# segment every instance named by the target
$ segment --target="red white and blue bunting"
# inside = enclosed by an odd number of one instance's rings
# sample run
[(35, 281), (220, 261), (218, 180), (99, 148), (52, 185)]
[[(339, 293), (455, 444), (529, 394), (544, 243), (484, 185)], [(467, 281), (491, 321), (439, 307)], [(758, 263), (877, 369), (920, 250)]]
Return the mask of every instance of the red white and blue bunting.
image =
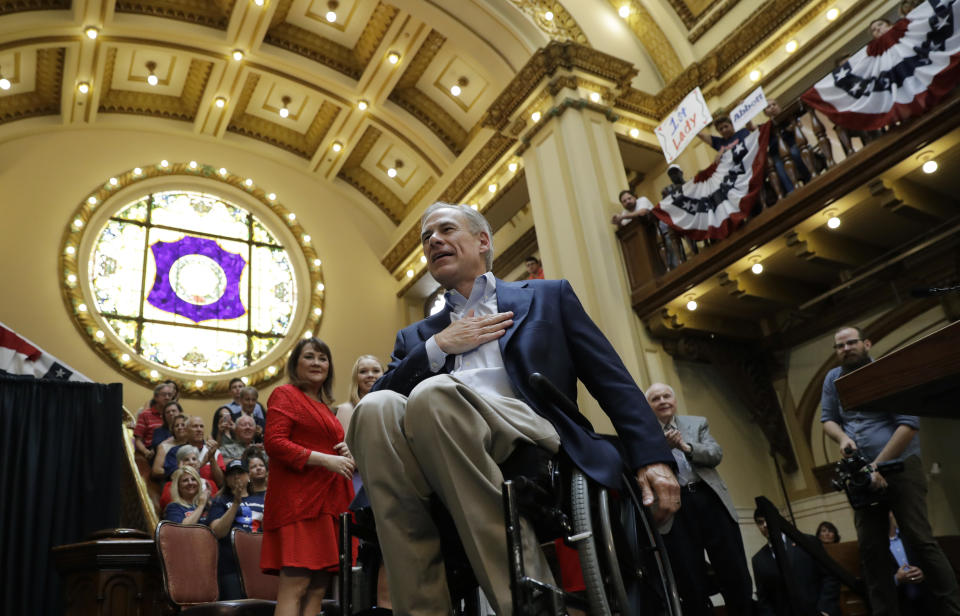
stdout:
[(680, 191), (662, 200), (653, 211), (658, 218), (685, 236), (695, 240), (724, 239), (748, 217), (759, 195), (763, 181), (771, 124), (767, 121), (734, 147), (724, 152), (714, 164), (700, 172), (691, 180), (683, 184)]
[(960, 80), (960, 3), (956, 0), (927, 0), (894, 24), (888, 32), (872, 41), (802, 95), (802, 100), (810, 106), (823, 112), (839, 126), (859, 130), (875, 130), (899, 120), (923, 114), (951, 91)]

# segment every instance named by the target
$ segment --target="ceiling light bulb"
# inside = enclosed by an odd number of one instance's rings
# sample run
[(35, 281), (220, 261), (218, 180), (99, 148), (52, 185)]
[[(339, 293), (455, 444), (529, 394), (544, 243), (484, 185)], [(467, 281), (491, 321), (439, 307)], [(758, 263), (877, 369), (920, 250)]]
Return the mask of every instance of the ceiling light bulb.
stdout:
[(395, 52), (390, 52), (387, 57), (388, 62), (391, 64), (395, 65), (399, 62), (400, 58), (400, 57), (399, 53)]
[(86, 312), (87, 311), (87, 307), (85, 303), (80, 303), (77, 307), (78, 311), (82, 312)]
[(279, 110), (278, 114), (279, 112), (280, 117), (284, 118), (288, 117), (290, 112), (287, 108), (283, 107)]
[(320, 282), (322, 283), (317, 283), (316, 288), (318, 292), (321, 292), (325, 290), (325, 286), (324, 283)]
[(195, 384), (197, 388), (201, 388), (202, 387), (204, 383), (203, 380), (199, 379), (198, 378), (195, 382)]
[(249, 379), (247, 376), (243, 376), (242, 378), (241, 376), (241, 380), (244, 384), (248, 384), (249, 383)]
[(512, 173), (516, 172), (518, 168), (518, 164), (515, 162), (511, 162), (508, 166), (508, 170)]
[(759, 263), (754, 263), (751, 268), (752, 273), (756, 275), (758, 275), (762, 273), (764, 268), (762, 264), (758, 262)]
[(97, 330), (96, 335), (97, 338), (99, 339), (103, 339), (105, 336), (104, 332), (101, 330)]
[(82, 94), (85, 94), (89, 92), (90, 88), (89, 84), (86, 82), (80, 82), (77, 87), (78, 91)]
[(269, 193), (267, 196), (268, 200), (273, 201), (277, 198), (276, 194), (274, 193)]
[(261, 7), (265, 5), (265, 0), (254, 0), (254, 4), (259, 7)]
[(68, 282), (71, 283), (71, 284), (76, 282), (78, 280), (77, 279), (76, 275), (72, 274), (69, 274), (67, 278)]
[(76, 250), (75, 247), (71, 246), (67, 246), (66, 249), (66, 253), (70, 255), (71, 255), (75, 254)]
[(596, 103), (600, 102), (601, 98), (600, 94), (596, 92), (591, 92), (589, 96), (590, 100), (595, 103)]
[(164, 159), (160, 161), (159, 165), (161, 168), (165, 168), (169, 167), (169, 161), (165, 159)]
[(136, 176), (140, 176), (142, 173), (142, 169), (139, 167), (135, 167), (133, 170), (133, 175)]
[(396, 177), (397, 173), (396, 169), (391, 167), (387, 171), (387, 175), (392, 178)]
[(552, 21), (554, 17), (554, 15), (552, 11), (546, 11), (544, 14), (544, 18), (548, 21)]
[(312, 238), (311, 237), (309, 234), (304, 234), (302, 237), (304, 243), (310, 243)]
[(762, 75), (761, 71), (757, 69), (753, 69), (749, 74), (749, 78), (752, 82), (756, 82), (759, 81)]
[(195, 161), (190, 161), (188, 165), (190, 169), (195, 169), (198, 167), (198, 163)]
[(322, 264), (322, 260), (318, 258), (317, 258), (313, 260), (313, 263), (315, 267), (320, 267)]
[(130, 355), (126, 353), (125, 353), (121, 355), (121, 359), (123, 362), (127, 362), (130, 361)]
[(827, 222), (827, 226), (831, 229), (835, 229), (839, 227), (841, 223), (840, 217), (834, 216), (829, 218)]
[(537, 111), (536, 111), (531, 114), (531, 118), (534, 123), (535, 123), (539, 122), (542, 116), (541, 117), (541, 112)]
[(97, 198), (94, 196), (90, 196), (87, 200), (88, 204), (92, 205), (96, 205), (97, 203)]
[(235, 61), (239, 61), (243, 60), (244, 56), (244, 53), (240, 50), (235, 50), (232, 52), (232, 56)]
[(498, 189), (498, 185), (495, 183), (493, 183), (488, 186), (488, 191), (491, 193), (495, 193)]
[(337, 13), (333, 11), (328, 11), (325, 16), (327, 21), (330, 23), (332, 23), (336, 22), (337, 18)]
[(479, 208), (477, 204), (473, 203), (475, 204), (470, 204), (470, 208), (476, 211), (478, 211)]
[(11, 83), (8, 79), (4, 77), (0, 77), (0, 89), (5, 90), (9, 90), (11, 87)]
[(927, 174), (932, 174), (938, 170), (938, 163), (934, 160), (929, 160), (923, 163), (922, 168), (923, 172)]
[(832, 8), (827, 11), (826, 16), (827, 21), (834, 21), (839, 15), (839, 10), (836, 8)]
[(277, 368), (274, 366), (269, 366), (267, 370), (268, 373), (272, 375), (276, 373), (277, 372)]
[(147, 78), (147, 82), (150, 86), (154, 86), (158, 85), (159, 81), (158, 77), (155, 75), (151, 73), (152, 74), (149, 74)]
[(454, 85), (450, 87), (450, 93), (455, 97), (460, 95), (462, 91), (461, 87), (458, 85), (454, 84)]
[(363, 111), (367, 109), (368, 105), (367, 101), (361, 99), (358, 103), (357, 105), (359, 110)]
[(151, 378), (156, 379), (159, 377), (159, 372), (156, 370), (151, 370), (150, 373), (149, 372)]
[(118, 179), (115, 177), (111, 177), (109, 180), (109, 184), (112, 186), (117, 186), (118, 184)]
[(636, 139), (639, 137), (640, 132), (638, 128), (631, 128), (629, 132), (630, 137)]
[(292, 212), (291, 211), (288, 215), (288, 219), (291, 221), (297, 220), (296, 219), (296, 214)]
[(694, 300), (689, 300), (686, 305), (686, 308), (690, 311), (695, 311), (698, 307), (698, 303)]
[(219, 167), (218, 173), (222, 176), (226, 176), (228, 172), (228, 171), (226, 168), (222, 167), (220, 169)]
[(244, 180), (244, 185), (248, 187), (248, 188), (253, 186), (253, 180), (250, 178), (248, 178)]
[(343, 147), (342, 143), (338, 142), (334, 142), (332, 145), (332, 150), (335, 152), (339, 152), (341, 151)]
[(412, 278), (415, 274), (414, 270), (412, 269), (408, 269), (406, 272), (406, 277), (408, 278)]
[(98, 28), (90, 26), (85, 29), (84, 32), (89, 39), (93, 40), (97, 38), (99, 33)]
[(423, 255), (421, 255), (420, 258), (420, 262), (424, 265), (427, 261), (426, 257)]
[(226, 100), (224, 97), (220, 96), (216, 97), (214, 103), (217, 108), (224, 108), (226, 105)]
[(797, 40), (793, 39), (793, 40), (788, 41), (785, 47), (785, 51), (789, 54), (794, 52), (798, 49), (798, 44)]
[(314, 311), (314, 315), (319, 316), (322, 314), (322, 309), (318, 307), (316, 308), (314, 308), (313, 313)]
[(620, 17), (625, 19), (631, 14), (631, 10), (629, 5), (624, 5), (619, 8), (618, 13)]
[(81, 219), (78, 218), (73, 221), (73, 225), (78, 228), (82, 227), (84, 223)]

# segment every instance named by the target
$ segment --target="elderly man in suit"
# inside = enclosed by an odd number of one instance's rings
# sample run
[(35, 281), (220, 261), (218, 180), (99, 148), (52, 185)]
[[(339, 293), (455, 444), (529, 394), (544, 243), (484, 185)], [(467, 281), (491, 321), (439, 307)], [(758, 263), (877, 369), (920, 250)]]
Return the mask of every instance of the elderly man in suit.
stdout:
[[(388, 370), (357, 406), (348, 431), (348, 444), (356, 459), (376, 520), (396, 615), (449, 616), (451, 609), (437, 529), (430, 513), (429, 498), (435, 494), (449, 511), (479, 583), (499, 616), (511, 616), (512, 610), (501, 494), (502, 474), (499, 467), (519, 445), (538, 447), (550, 453), (561, 449), (592, 479), (608, 486), (619, 486), (624, 463), (633, 470), (646, 504), (657, 502), (659, 515), (666, 520), (680, 505), (679, 488), (670, 465), (673, 460), (652, 411), (609, 342), (585, 312), (568, 282), (561, 280), (529, 280), (511, 283), (496, 279), (491, 272), (493, 257), (492, 232), (484, 217), (467, 206), (436, 203), (423, 214), (421, 240), (430, 273), (447, 290), (445, 310), (399, 331)], [(581, 380), (617, 428), (625, 460), (612, 443), (596, 434), (585, 417), (577, 413), (570, 415), (536, 396), (527, 380), (532, 372), (542, 373), (570, 398), (576, 400), (576, 381)], [(550, 580), (549, 569), (530, 529), (525, 529), (524, 561), (534, 577)]]
[(677, 475), (681, 486), (682, 507), (664, 536), (685, 615), (713, 614), (707, 590), (707, 575), (704, 558), (704, 549), (708, 555), (729, 614), (739, 616), (752, 614), (752, 586), (736, 510), (726, 487), (715, 467), (722, 461), (722, 449), (710, 433), (706, 418), (688, 415), (677, 415), (677, 404), (674, 389), (664, 383), (655, 383), (646, 390), (646, 397), (659, 421), (678, 467)]

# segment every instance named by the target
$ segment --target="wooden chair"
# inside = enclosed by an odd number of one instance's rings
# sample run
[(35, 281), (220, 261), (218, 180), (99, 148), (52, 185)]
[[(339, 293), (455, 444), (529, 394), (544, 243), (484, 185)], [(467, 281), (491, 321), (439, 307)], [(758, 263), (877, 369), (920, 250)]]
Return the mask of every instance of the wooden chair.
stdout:
[(234, 528), (231, 532), (231, 542), (240, 573), (241, 583), (245, 596), (252, 599), (276, 601), (278, 592), (279, 580), (278, 576), (263, 573), (260, 567), (260, 559), (263, 536), (261, 533), (253, 533), (240, 529)]
[(170, 601), (180, 614), (194, 616), (266, 616), (274, 614), (275, 602), (253, 599), (217, 601), (219, 592), (217, 578), (218, 542), (211, 529), (202, 525), (186, 525), (163, 521), (156, 527), (155, 540), (162, 570), (164, 591)]

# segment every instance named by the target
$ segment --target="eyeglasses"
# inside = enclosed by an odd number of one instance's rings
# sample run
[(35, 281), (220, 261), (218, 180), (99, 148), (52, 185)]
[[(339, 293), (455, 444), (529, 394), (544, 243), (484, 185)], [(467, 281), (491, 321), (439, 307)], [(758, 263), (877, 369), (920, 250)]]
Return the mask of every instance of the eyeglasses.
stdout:
[(842, 342), (839, 342), (833, 345), (836, 350), (841, 350), (847, 347), (852, 347), (859, 343), (863, 341), (860, 339), (853, 339)]

